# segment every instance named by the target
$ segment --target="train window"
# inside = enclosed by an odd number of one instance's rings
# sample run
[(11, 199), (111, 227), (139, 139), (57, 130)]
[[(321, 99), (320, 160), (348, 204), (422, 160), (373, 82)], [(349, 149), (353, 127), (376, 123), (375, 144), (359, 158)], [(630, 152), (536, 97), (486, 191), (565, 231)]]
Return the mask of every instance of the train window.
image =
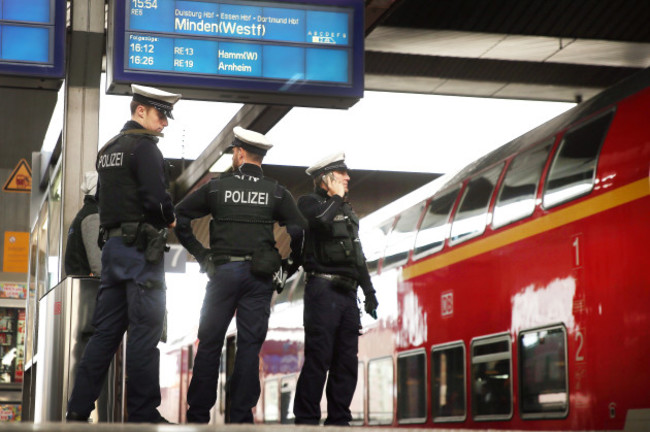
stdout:
[(519, 358), (520, 409), (522, 418), (552, 418), (565, 417), (568, 413), (567, 341), (565, 327), (561, 325), (553, 327), (526, 331), (520, 333), (518, 342)]
[(392, 218), (385, 222), (378, 227), (368, 231), (360, 232), (360, 238), (365, 256), (366, 256), (366, 264), (368, 269), (371, 274), (377, 271), (379, 262), (383, 255), (385, 249), (387, 236), (392, 227), (394, 222), (394, 218)]
[(368, 418), (369, 424), (391, 424), (393, 420), (393, 380), (394, 374), (393, 361), (392, 357), (385, 357), (368, 361)]
[(431, 202), (424, 216), (420, 229), (417, 234), (414, 250), (414, 259), (418, 259), (425, 256), (436, 252), (442, 249), (446, 238), (449, 232), (449, 216), (458, 195), (460, 188), (456, 188), (451, 191), (434, 198)]
[(264, 407), (264, 422), (274, 423), (279, 421), (280, 404), (279, 395), (280, 397), (279, 387), (279, 383), (277, 379), (273, 379), (269, 380), (266, 380), (264, 384), (264, 399), (263, 403)]
[(543, 202), (544, 208), (549, 208), (589, 193), (593, 188), (598, 156), (615, 111), (611, 111), (599, 117), (566, 133), (553, 160), (547, 179)]
[(358, 426), (363, 425), (364, 419), (364, 408), (365, 404), (364, 397), (366, 385), (365, 387), (364, 362), (358, 362), (358, 377), (357, 384), (350, 407), (352, 418), (351, 425)]
[(455, 422), (464, 421), (466, 417), (466, 400), (465, 347), (462, 341), (432, 348), (431, 354), (432, 376), (431, 390), (432, 408), (432, 414), (434, 422)]
[(487, 220), (488, 208), (492, 194), (503, 168), (503, 164), (500, 164), (481, 175), (470, 180), (465, 189), (451, 228), (451, 244), (455, 244), (477, 236), (484, 232)]
[(531, 215), (534, 210), (538, 184), (550, 150), (554, 140), (550, 140), (542, 146), (538, 146), (515, 157), (510, 164), (507, 170), (497, 198), (493, 214), (493, 227), (498, 228)]
[(473, 341), (471, 350), (472, 392), (472, 412), (474, 420), (500, 420), (512, 418), (512, 402), (511, 343), (509, 335), (499, 336), (477, 339)]
[(395, 226), (391, 231), (388, 237), (383, 260), (382, 269), (392, 266), (396, 266), (404, 264), (407, 260), (409, 252), (413, 245), (418, 222), (424, 206), (424, 202), (407, 210), (401, 214)]
[(404, 353), (399, 353), (397, 360), (397, 416), (399, 424), (425, 423), (427, 412), (426, 387), (426, 353), (423, 349)]

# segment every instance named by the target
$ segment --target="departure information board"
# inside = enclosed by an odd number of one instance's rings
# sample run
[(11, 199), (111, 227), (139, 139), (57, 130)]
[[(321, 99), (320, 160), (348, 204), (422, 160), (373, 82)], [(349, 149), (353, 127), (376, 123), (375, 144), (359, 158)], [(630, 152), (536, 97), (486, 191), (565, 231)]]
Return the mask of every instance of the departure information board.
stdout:
[[(114, 22), (112, 26), (112, 81), (108, 85), (118, 93), (132, 82), (171, 87), (191, 96), (219, 100), (257, 103), (278, 103), (308, 106), (350, 106), (363, 95), (363, 0), (323, 0), (319, 2), (297, 3), (286, 1), (204, 0), (115, 0)], [(197, 93), (191, 89), (209, 90)]]
[(64, 74), (65, 12), (65, 0), (0, 0), (0, 74), (9, 74), (13, 75), (62, 78)]

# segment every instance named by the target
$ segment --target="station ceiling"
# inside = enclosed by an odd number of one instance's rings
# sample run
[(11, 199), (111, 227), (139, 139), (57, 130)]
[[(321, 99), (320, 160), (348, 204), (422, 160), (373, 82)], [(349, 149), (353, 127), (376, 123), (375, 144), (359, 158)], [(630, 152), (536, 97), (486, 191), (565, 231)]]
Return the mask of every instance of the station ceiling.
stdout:
[(402, 0), (393, 3), (366, 38), (366, 89), (373, 90), (573, 102), (584, 100), (639, 70), (650, 66), (650, 2), (635, 0), (608, 1), (572, 0)]

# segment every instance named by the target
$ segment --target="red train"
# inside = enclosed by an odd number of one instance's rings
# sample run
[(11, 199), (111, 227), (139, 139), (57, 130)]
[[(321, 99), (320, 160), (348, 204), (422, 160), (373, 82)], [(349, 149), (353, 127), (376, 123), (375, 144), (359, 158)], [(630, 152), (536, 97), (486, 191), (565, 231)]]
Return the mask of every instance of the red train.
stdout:
[[(380, 302), (378, 322), (363, 316), (364, 334), (360, 339), (359, 365), (360, 377), (352, 409), (356, 424), (487, 430), (648, 430), (650, 424), (650, 209), (650, 69), (589, 100), (494, 151), (455, 174), (445, 176), (361, 220), (362, 240)], [(260, 370), (263, 391), (255, 418), (265, 423), (292, 422), (293, 391), (302, 362), (302, 283), (298, 277), (274, 305)], [(222, 370), (226, 379), (234, 345), (234, 333), (226, 345)], [(226, 385), (220, 389), (220, 400), (228, 402)], [(214, 414), (224, 413), (223, 401)]]

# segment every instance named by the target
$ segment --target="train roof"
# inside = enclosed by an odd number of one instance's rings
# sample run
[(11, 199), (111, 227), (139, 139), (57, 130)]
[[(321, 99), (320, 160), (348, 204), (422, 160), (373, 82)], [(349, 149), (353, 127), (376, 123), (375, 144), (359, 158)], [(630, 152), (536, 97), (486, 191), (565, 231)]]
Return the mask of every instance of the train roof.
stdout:
[(650, 68), (647, 68), (600, 93), (592, 98), (577, 105), (569, 110), (496, 149), (473, 162), (459, 169), (444, 175), (370, 214), (363, 218), (362, 229), (378, 225), (393, 217), (406, 208), (423, 201), (434, 195), (439, 191), (446, 189), (472, 176), (522, 150), (551, 136), (575, 123), (579, 119), (590, 116), (650, 86)]

